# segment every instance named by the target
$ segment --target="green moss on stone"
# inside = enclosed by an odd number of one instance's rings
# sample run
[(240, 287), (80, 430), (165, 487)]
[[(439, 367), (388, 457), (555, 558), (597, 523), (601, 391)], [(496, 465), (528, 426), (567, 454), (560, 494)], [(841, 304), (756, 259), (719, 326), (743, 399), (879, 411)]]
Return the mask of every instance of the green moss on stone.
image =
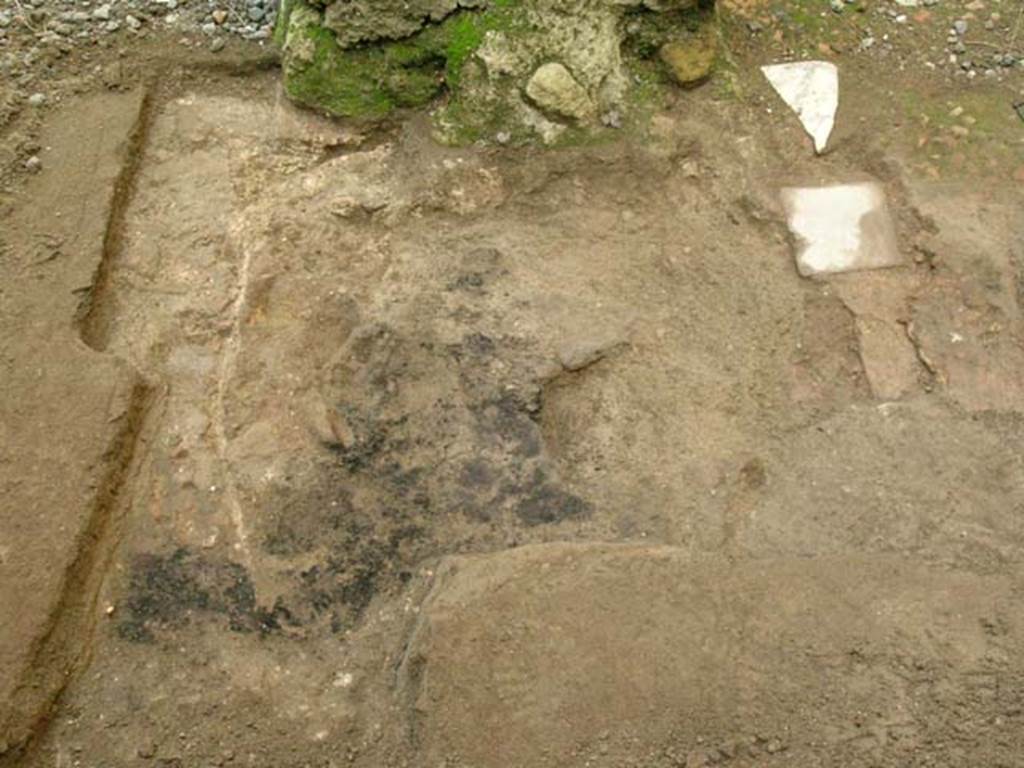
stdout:
[(340, 116), (371, 118), (381, 118), (398, 107), (420, 106), (430, 101), (441, 91), (443, 85), (444, 55), (436, 46), (420, 44), (415, 40), (397, 42), (352, 50), (340, 49), (332, 32), (319, 24), (319, 17), (306, 11), (307, 18), (291, 19), (285, 42), (288, 53), (285, 76), (285, 85), (288, 95), (300, 103), (323, 109)]
[(710, 77), (717, 56), (716, 41), (709, 36), (691, 37), (684, 42), (670, 41), (661, 47), (659, 55), (673, 81), (682, 86), (689, 88), (702, 83)]
[[(511, 39), (545, 33), (532, 27), (531, 5), (523, 0), (490, 0), (484, 8), (458, 10), (440, 23), (429, 24), (410, 38), (343, 49), (332, 31), (324, 25), (322, 9), (312, 0), (283, 0), (275, 39), (284, 51), (286, 92), (296, 101), (341, 116), (374, 119), (384, 117), (397, 108), (423, 106), (447, 91), (449, 96), (435, 113), (439, 136), (446, 142), (464, 144), (493, 140), (500, 135), (512, 145), (536, 141), (537, 129), (522, 105), (522, 78), (490, 74), (475, 54), (494, 32)], [(657, 53), (668, 40), (684, 41), (694, 37), (713, 17), (698, 0), (680, 0), (662, 13), (639, 11), (627, 14), (623, 22), (628, 35), (622, 49), (632, 81), (620, 118), (626, 130), (646, 121), (662, 102), (667, 72)], [(576, 145), (617, 133), (591, 126), (566, 126), (555, 145)]]
[(299, 0), (283, 0), (274, 39), (286, 52), (285, 84), (289, 96), (301, 103), (320, 108), (341, 116), (379, 118), (398, 107), (421, 106), (437, 96), (447, 86), (453, 93), (457, 92), (464, 67), (483, 42), (488, 31), (510, 28), (518, 0), (495, 0), (487, 10), (464, 10), (453, 15), (440, 24), (426, 26), (422, 32), (405, 40), (346, 50), (338, 45), (333, 32), (323, 26), (319, 13)]
[(483, 43), (487, 33), (493, 31), (512, 31), (520, 20), (517, 11), (519, 4), (518, 0), (492, 0), (491, 7), (482, 11), (465, 11), (450, 18), (441, 27), (446, 59), (446, 80), (449, 87), (453, 92), (458, 89), (463, 68)]
[(294, 5), (294, 0), (281, 0), (278, 11), (272, 37), (273, 43), (279, 48), (283, 48), (285, 44), (290, 20), (291, 11)]
[(457, 88), (462, 69), (468, 59), (479, 47), (483, 41), (485, 33), (485, 26), (482, 19), (479, 15), (466, 13), (454, 18), (449, 28), (446, 50), (447, 55), (446, 72), (446, 78), (450, 87)]

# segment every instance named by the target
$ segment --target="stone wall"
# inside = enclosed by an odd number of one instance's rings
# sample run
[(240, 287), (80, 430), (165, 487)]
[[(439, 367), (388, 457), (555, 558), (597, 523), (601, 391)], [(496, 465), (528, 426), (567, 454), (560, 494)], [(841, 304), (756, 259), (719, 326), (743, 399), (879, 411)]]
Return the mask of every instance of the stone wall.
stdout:
[(585, 135), (604, 126), (617, 127), (670, 81), (687, 87), (707, 78), (715, 57), (712, 0), (516, 0), (285, 0), (275, 36), (283, 49), (285, 86), (289, 96), (300, 103), (344, 117), (380, 118), (399, 108), (438, 103), (434, 115), (440, 138), (457, 143), (477, 141), (524, 142), (538, 138), (549, 144)]

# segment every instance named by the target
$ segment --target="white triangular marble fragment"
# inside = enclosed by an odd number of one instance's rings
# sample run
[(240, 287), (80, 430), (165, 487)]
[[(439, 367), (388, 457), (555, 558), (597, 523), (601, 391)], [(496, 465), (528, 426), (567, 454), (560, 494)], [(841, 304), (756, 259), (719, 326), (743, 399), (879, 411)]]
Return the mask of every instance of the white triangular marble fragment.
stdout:
[(889, 213), (883, 188), (878, 183), (866, 182), (822, 187), (788, 188), (782, 190), (782, 199), (786, 212), (789, 228), (795, 239), (797, 268), (801, 275), (808, 276), (896, 266), (902, 261), (898, 248), (895, 230)]
[(833, 129), (838, 105), (838, 72), (836, 66), (828, 62), (810, 61), (765, 66), (761, 68), (769, 82), (786, 103), (795, 111), (804, 127), (814, 141), (816, 154), (823, 152)]

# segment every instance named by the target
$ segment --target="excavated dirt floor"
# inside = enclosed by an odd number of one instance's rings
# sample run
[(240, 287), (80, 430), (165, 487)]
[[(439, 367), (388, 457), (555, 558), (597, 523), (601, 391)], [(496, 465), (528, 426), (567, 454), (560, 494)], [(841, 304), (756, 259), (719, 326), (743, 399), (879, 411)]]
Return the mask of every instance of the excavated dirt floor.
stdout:
[[(645, 132), (567, 150), (439, 147), (423, 114), (373, 128), (330, 122), (285, 103), (274, 71), (183, 62), (128, 88), (73, 96), (42, 123), (46, 168), (5, 201), (0, 304), (4, 458), (0, 548), (0, 764), (32, 766), (709, 766), (1024, 766), (1024, 192), (1012, 174), (1024, 163), (1024, 128), (1009, 109), (982, 142), (929, 158), (915, 126), (878, 101), (877, 71), (846, 76), (833, 149), (820, 159), (747, 62), (742, 100), (706, 88), (676, 95)], [(784, 185), (879, 180), (895, 219), (903, 266), (812, 281), (797, 275), (778, 191)]]

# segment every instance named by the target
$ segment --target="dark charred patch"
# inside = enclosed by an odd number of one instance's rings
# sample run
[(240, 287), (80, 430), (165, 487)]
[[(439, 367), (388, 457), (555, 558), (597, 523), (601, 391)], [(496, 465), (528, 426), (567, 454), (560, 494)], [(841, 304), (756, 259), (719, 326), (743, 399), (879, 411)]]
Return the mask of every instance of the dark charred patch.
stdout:
[(447, 286), (449, 291), (456, 291), (477, 292), (482, 291), (485, 284), (485, 277), (479, 273), (472, 272), (460, 275), (451, 283)]
[(291, 582), (278, 605), (291, 622), (299, 626), (326, 626), (336, 633), (355, 627), (376, 594), (400, 588), (403, 577), (425, 556), (434, 553), (424, 531), (431, 512), (431, 500), (420, 468), (404, 469), (390, 451), (384, 451), (371, 466), (354, 470), (342, 462), (329, 459), (309, 477), (286, 479), (261, 499), (257, 520), (263, 521), (259, 533), (264, 549), (279, 558), (301, 556), (301, 562), (282, 575)]
[(334, 538), (350, 524), (353, 510), (349, 494), (343, 490), (323, 488), (314, 490), (311, 494), (297, 494), (276, 488), (271, 494), (271, 500), (267, 507), (267, 531), (264, 537), (263, 546), (266, 551), (276, 556), (288, 556), (310, 552), (326, 539)]
[(526, 488), (511, 489), (512, 495), (520, 497), (514, 509), (516, 514), (524, 524), (531, 526), (558, 523), (569, 520), (579, 519), (589, 516), (592, 511), (591, 505), (581, 498), (562, 489), (548, 479), (542, 470), (537, 470), (534, 474), (531, 485)]
[(496, 466), (486, 459), (476, 458), (462, 465), (455, 479), (458, 487), (454, 494), (455, 498), (454, 508), (468, 518), (482, 522), (492, 522), (500, 507), (495, 498), (497, 487), (500, 480), (506, 477), (510, 469)]
[[(560, 488), (547, 471), (540, 425), (541, 385), (530, 373), (538, 368), (536, 345), (528, 339), (491, 335), (474, 322), (465, 324), (455, 344), (442, 344), (429, 335), (430, 316), (422, 318), (426, 337), (411, 337), (383, 323), (354, 329), (330, 364), (321, 394), (329, 406), (336, 442), (328, 443), (320, 465), (303, 481), (282, 480), (282, 487), (266, 495), (267, 507), (259, 517), (272, 523), (263, 533), (265, 549), (278, 556), (304, 556), (289, 575), (293, 581), (281, 604), (300, 626), (324, 626), (339, 634), (356, 627), (377, 596), (401, 589), (422, 561), (468, 547), (488, 548), (507, 541), (509, 524), (542, 525), (586, 517), (592, 510), (584, 500)], [(500, 273), (500, 253), (484, 250), (468, 254), (459, 265), (456, 286), (480, 287)], [(447, 304), (430, 304), (436, 311), (448, 312)], [(459, 529), (448, 528), (455, 517)]]
[(400, 385), (414, 382), (416, 378), (412, 369), (415, 359), (406, 340), (401, 337), (388, 325), (378, 323), (354, 329), (342, 350), (341, 359), (332, 366), (331, 375), (334, 384), (340, 391), (355, 387), (371, 395), (374, 402), (382, 403), (394, 397)]
[(453, 346), (449, 348), (450, 353), (455, 360), (460, 363), (467, 362), (480, 362), (494, 357), (497, 351), (497, 344), (493, 339), (482, 333), (476, 333), (468, 334), (461, 344)]
[(284, 602), (285, 606), (294, 605), (293, 613), (301, 615), (303, 623), (326, 620), (333, 632), (340, 632), (355, 626), (379, 590), (403, 583), (411, 577), (407, 568), (415, 559), (411, 554), (424, 532), (416, 525), (401, 526), (382, 536), (354, 520), (343, 537), (331, 542), (330, 553), (324, 561), (296, 574), (296, 589)]
[(520, 501), (515, 512), (522, 522), (528, 525), (552, 524), (588, 516), (591, 512), (591, 506), (579, 497), (550, 484), (544, 484), (537, 488), (528, 496)]
[(385, 452), (393, 432), (400, 430), (404, 425), (407, 419), (385, 420), (376, 419), (351, 407), (340, 409), (352, 433), (351, 440), (345, 443), (340, 442), (330, 446), (341, 462), (350, 471), (356, 472), (364, 470), (374, 465)]
[(460, 484), (465, 487), (475, 490), (486, 490), (493, 486), (495, 479), (495, 472), (493, 467), (487, 462), (480, 459), (476, 459), (469, 462), (463, 466), (460, 472)]
[(479, 432), (485, 444), (497, 444), (514, 453), (529, 457), (537, 457), (541, 451), (541, 432), (535, 416), (540, 412), (539, 398), (525, 398), (517, 392), (504, 392), (498, 396), (485, 401), (474, 408)]
[(212, 560), (182, 548), (169, 555), (147, 554), (138, 556), (132, 564), (124, 615), (117, 625), (118, 634), (124, 639), (135, 642), (153, 641), (157, 630), (183, 626), (202, 614), (225, 616), (232, 631), (269, 633), (280, 628), (280, 620), (288, 618), (286, 610), (265, 611), (257, 608), (254, 589), (248, 572), (238, 563)]
[(491, 248), (479, 248), (466, 253), (462, 258), (457, 274), (447, 285), (447, 290), (475, 294), (483, 294), (491, 281), (505, 273), (500, 264), (504, 258), (499, 250)]
[(750, 489), (759, 489), (764, 487), (767, 483), (767, 472), (763, 462), (758, 458), (754, 458), (747, 462), (741, 469), (739, 474), (741, 482), (744, 486)]

